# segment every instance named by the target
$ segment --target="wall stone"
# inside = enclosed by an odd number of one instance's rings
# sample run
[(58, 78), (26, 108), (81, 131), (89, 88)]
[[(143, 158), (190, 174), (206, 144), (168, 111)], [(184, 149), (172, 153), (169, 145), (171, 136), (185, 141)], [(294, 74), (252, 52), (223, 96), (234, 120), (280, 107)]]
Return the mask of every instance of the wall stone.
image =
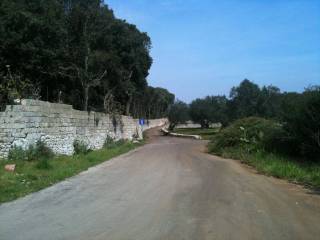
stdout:
[(98, 149), (102, 147), (105, 141), (108, 136), (116, 140), (123, 139), (131, 140), (135, 137), (141, 139), (143, 131), (154, 127), (164, 125), (167, 119), (161, 119), (149, 120), (149, 125), (141, 127), (138, 120), (128, 116), (121, 116), (115, 117), (107, 114), (95, 112), (87, 112), (74, 110), (71, 105), (52, 103), (35, 100), (23, 99), (20, 105), (8, 105), (5, 111), (0, 113), (0, 158), (6, 158), (10, 149), (15, 146), (20, 146), (25, 149), (39, 140), (44, 142), (56, 153), (70, 155), (74, 152), (73, 144), (75, 140), (83, 141), (92, 149)]

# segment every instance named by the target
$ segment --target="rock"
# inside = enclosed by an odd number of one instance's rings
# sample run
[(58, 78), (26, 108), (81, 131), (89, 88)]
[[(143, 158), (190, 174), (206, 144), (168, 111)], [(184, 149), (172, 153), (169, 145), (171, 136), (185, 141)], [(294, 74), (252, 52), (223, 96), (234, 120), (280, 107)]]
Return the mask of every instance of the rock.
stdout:
[(4, 165), (6, 166), (4, 167), (6, 171), (10, 172), (14, 172), (15, 170), (16, 164), (6, 164), (8, 165)]
[(16, 104), (20, 104), (21, 103), (21, 99), (14, 99), (14, 103)]

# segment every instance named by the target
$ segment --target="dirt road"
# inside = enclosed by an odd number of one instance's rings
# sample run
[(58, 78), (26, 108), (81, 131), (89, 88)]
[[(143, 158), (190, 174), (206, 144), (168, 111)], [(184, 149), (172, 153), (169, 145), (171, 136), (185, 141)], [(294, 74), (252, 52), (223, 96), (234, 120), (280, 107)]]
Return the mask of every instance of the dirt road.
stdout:
[(45, 240), (70, 239), (83, 240), (97, 239), (106, 240), (146, 240), (161, 239), (165, 240), (240, 239), (320, 239), (320, 197), (296, 186), (271, 178), (255, 174), (235, 161), (222, 159), (204, 153), (205, 142), (187, 139), (182, 139), (158, 136), (154, 138), (150, 143), (123, 156), (116, 158), (68, 180), (44, 190), (13, 202), (0, 205), (0, 240)]

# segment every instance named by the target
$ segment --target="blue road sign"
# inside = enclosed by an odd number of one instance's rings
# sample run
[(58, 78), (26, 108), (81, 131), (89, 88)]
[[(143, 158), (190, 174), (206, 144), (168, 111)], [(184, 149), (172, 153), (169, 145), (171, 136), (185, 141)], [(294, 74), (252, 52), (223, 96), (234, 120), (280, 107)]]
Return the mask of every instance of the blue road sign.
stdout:
[(139, 123), (142, 127), (145, 123), (144, 119), (139, 119)]

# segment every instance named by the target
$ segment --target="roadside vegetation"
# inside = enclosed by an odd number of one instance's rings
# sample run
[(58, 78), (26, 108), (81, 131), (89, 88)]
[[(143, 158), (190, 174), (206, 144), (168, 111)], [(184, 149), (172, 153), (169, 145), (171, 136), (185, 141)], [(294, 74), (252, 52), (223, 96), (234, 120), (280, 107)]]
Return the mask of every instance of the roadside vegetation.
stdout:
[[(55, 156), (49, 148), (44, 143), (39, 142), (33, 146), (31, 146), (26, 151), (19, 148), (12, 149), (9, 155), (9, 159), (0, 161), (0, 203), (10, 201), (26, 195), (33, 192), (38, 191), (79, 173), (86, 170), (91, 167), (117, 156), (127, 152), (142, 144), (143, 143), (135, 143), (124, 141), (115, 142), (107, 139), (103, 149), (93, 151), (89, 150), (85, 144), (76, 142), (77, 147), (75, 155), (71, 156)], [(16, 164), (16, 168), (14, 172), (9, 172), (5, 171), (4, 166), (7, 164)]]
[[(201, 129), (175, 129), (176, 132), (189, 134), (196, 133), (202, 134), (212, 130), (208, 127), (213, 123), (221, 123), (223, 127), (218, 133), (204, 135), (205, 139), (210, 138), (209, 149), (210, 153), (229, 158), (237, 159), (254, 167), (260, 172), (266, 174), (315, 187), (320, 189), (320, 86), (307, 87), (303, 93), (289, 92), (282, 92), (276, 86), (266, 86), (260, 87), (246, 78), (240, 85), (232, 88), (229, 97), (223, 96), (211, 96), (194, 100), (190, 105), (178, 102), (179, 106), (185, 106), (179, 110), (173, 105), (169, 113), (169, 120), (173, 119), (175, 125), (182, 124), (191, 119), (193, 122), (201, 125)], [(183, 114), (179, 114), (183, 109)]]
[(224, 129), (213, 137), (208, 148), (209, 152), (227, 158), (237, 159), (244, 163), (254, 167), (261, 173), (272, 176), (286, 179), (292, 182), (299, 183), (313, 187), (320, 188), (320, 165), (318, 161), (314, 161), (303, 157), (290, 154), (291, 148), (283, 138), (285, 133), (282, 126), (278, 123), (274, 121), (261, 118), (251, 117), (236, 121), (228, 127)]
[(168, 107), (174, 100), (174, 95), (167, 90), (162, 88), (149, 86), (146, 79), (153, 61), (150, 55), (151, 40), (147, 33), (140, 31), (136, 26), (116, 17), (112, 9), (102, 0), (48, 0), (44, 1), (34, 0), (22, 1), (0, 0), (0, 111), (4, 109), (7, 104), (13, 104), (15, 99), (28, 98), (39, 99), (45, 101), (71, 104), (75, 109), (83, 110), (122, 114), (152, 119), (166, 116)]

